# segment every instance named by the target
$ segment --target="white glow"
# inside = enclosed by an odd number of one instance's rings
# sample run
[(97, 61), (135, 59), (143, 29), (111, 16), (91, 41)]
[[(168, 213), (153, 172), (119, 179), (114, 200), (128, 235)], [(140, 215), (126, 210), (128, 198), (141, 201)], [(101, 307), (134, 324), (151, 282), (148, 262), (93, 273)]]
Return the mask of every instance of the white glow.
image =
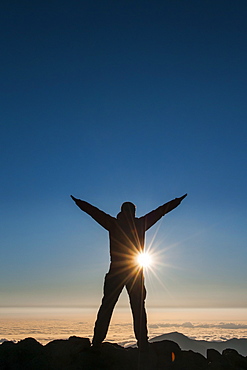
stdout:
[(143, 252), (139, 254), (137, 258), (138, 263), (141, 267), (146, 268), (150, 267), (152, 263), (152, 259), (150, 255), (150, 254)]

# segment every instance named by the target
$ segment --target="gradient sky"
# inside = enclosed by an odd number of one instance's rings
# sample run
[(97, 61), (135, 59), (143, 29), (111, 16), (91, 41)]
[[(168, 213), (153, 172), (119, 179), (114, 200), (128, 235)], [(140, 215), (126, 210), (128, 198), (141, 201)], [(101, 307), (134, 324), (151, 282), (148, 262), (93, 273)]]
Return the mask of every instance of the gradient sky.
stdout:
[[(246, 170), (247, 146), (247, 103), (246, 99), (247, 73), (247, 4), (245, 0), (202, 0), (126, 1), (3, 0), (0, 5), (1, 63), (1, 124), (0, 147), (1, 174), (0, 191), (1, 202), (0, 245), (1, 250), (0, 293), (2, 306), (43, 305), (63, 305), (98, 306), (101, 299), (103, 279), (109, 265), (108, 233), (76, 207), (70, 198), (70, 194), (87, 201), (115, 217), (123, 201), (133, 201), (137, 206), (137, 216), (141, 216), (162, 204), (187, 192), (188, 196), (178, 208), (164, 218), (147, 233), (147, 244), (158, 254), (159, 265), (153, 265), (154, 272), (147, 275), (148, 306), (171, 307), (247, 307), (247, 227), (247, 174)], [(126, 294), (120, 299), (120, 305), (127, 304)]]

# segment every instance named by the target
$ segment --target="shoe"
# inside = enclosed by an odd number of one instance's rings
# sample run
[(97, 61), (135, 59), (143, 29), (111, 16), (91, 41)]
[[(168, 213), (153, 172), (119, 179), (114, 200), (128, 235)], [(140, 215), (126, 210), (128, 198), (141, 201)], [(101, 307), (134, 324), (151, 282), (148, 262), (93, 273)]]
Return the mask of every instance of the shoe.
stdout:
[(146, 341), (142, 343), (138, 343), (138, 345), (137, 343), (139, 351), (143, 353), (146, 352), (146, 353), (149, 352), (149, 343), (150, 342)]
[(101, 343), (93, 343), (91, 347), (90, 346), (90, 351), (93, 353), (99, 354), (101, 350)]

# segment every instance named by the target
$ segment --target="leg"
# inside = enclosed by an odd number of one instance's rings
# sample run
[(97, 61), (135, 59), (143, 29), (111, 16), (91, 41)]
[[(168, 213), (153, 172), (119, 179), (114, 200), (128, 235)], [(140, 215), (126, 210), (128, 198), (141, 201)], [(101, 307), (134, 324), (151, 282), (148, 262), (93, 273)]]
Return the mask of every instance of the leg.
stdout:
[(146, 313), (145, 306), (146, 290), (144, 284), (144, 280), (143, 271), (138, 271), (131, 279), (126, 285), (127, 290), (130, 298), (130, 303), (133, 317), (134, 327), (134, 331), (137, 341), (138, 347), (142, 350), (146, 350), (148, 346), (147, 318)]
[(124, 286), (124, 282), (121, 281), (118, 276), (111, 273), (107, 273), (105, 277), (104, 288), (104, 294), (101, 305), (98, 312), (97, 319), (95, 323), (93, 340), (92, 342), (94, 346), (100, 345), (106, 337), (111, 318), (113, 310), (121, 292)]

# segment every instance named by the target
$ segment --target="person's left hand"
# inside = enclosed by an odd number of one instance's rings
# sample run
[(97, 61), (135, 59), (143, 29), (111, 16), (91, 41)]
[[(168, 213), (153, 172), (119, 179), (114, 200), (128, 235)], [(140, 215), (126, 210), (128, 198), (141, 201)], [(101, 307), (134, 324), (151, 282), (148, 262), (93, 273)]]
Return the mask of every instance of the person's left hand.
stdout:
[(187, 193), (185, 194), (181, 197), (179, 198), (181, 202), (187, 195)]

